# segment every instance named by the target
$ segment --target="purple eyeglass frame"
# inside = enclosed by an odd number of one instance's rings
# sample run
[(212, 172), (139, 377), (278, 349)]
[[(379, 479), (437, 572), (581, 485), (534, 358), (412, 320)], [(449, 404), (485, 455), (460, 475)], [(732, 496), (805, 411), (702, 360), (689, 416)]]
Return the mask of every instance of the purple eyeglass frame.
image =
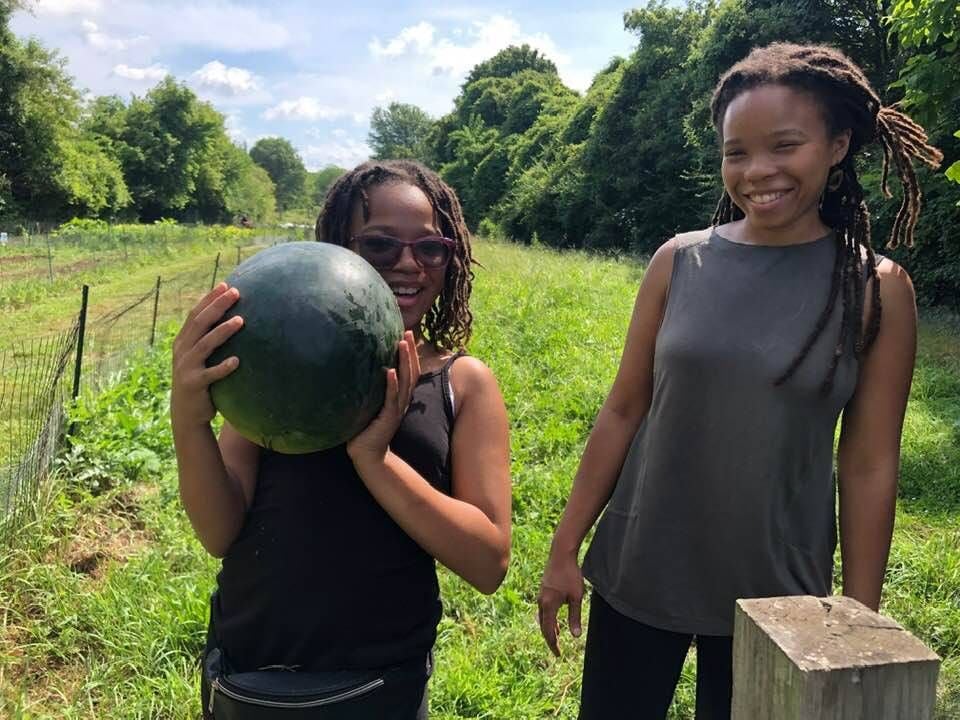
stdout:
[[(437, 235), (426, 236), (413, 240), (403, 240), (384, 233), (380, 234), (362, 235), (351, 236), (350, 243), (355, 244), (359, 247), (359, 241), (365, 238), (387, 238), (401, 245), (411, 246), (413, 252), (413, 256), (417, 263), (424, 267), (438, 268), (443, 267), (448, 264), (453, 255), (453, 252), (456, 247), (456, 241), (446, 237)], [(425, 264), (418, 257), (414, 248), (419, 243), (427, 240), (434, 241), (441, 241), (450, 251), (450, 256), (444, 264), (435, 266)], [(402, 248), (397, 257), (389, 267), (396, 263), (402, 253)], [(363, 257), (362, 253), (358, 253)]]

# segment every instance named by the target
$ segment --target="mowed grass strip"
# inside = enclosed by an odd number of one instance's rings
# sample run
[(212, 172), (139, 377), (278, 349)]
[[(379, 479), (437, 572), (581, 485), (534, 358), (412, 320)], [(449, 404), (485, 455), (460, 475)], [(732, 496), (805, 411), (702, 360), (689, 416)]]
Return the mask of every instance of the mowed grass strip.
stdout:
[[(23, 531), (18, 547), (0, 556), (0, 717), (22, 718), (198, 718), (197, 660), (204, 639), (208, 596), (219, 564), (202, 552), (179, 505), (166, 413), (170, 333), (163, 349), (135, 368), (130, 378), (81, 408), (79, 443), (63, 459), (56, 491), (42, 504), (41, 518)], [(431, 717), (446, 720), (473, 718), (576, 718), (583, 641), (563, 636), (563, 658), (552, 659), (538, 634), (535, 601), (540, 573), (586, 437), (616, 370), (642, 266), (628, 259), (608, 259), (479, 241), (474, 307), (476, 326), (471, 351), (494, 368), (511, 414), (515, 525), (511, 568), (503, 588), (491, 598), (480, 595), (446, 571), (440, 573), (445, 606), (436, 653), (437, 668), (431, 687)], [(939, 689), (938, 720), (960, 718), (960, 445), (956, 441), (960, 411), (960, 328), (948, 319), (924, 321), (917, 377), (904, 435), (904, 475), (884, 610), (910, 628), (945, 659)], [(693, 718), (692, 660), (686, 668), (670, 718)]]

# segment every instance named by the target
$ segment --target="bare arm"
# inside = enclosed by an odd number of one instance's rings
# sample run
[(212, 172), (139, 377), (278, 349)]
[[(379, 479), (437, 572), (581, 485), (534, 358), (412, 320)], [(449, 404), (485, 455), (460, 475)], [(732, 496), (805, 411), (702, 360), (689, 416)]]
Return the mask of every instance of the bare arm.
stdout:
[(499, 587), (506, 573), (510, 546), (510, 509), (511, 505), (507, 419), (505, 408), (493, 374), (475, 358), (463, 358), (455, 363), (451, 374), (459, 409), (452, 437), (452, 497), (440, 492), (390, 450), (382, 459), (363, 454), (354, 457), (355, 466), (368, 489), (391, 516), (424, 550), (482, 592), (491, 594)]
[(400, 345), (400, 378), (392, 370), (388, 376), (387, 401), (381, 414), (367, 430), (348, 444), (347, 449), (361, 478), (378, 503), (423, 549), (482, 592), (491, 593), (497, 589), (506, 573), (510, 544), (510, 508), (509, 443), (506, 411), (494, 376), (480, 361), (469, 357), (458, 360), (451, 369), (451, 380), (458, 406), (451, 444), (452, 474), (452, 497), (435, 488), (409, 465), (390, 450), (388, 444), (402, 415), (397, 397), (409, 397), (411, 377), (419, 377), (419, 364), (408, 348), (412, 347), (412, 335)]
[(552, 651), (559, 656), (557, 633), (557, 611), (564, 602), (569, 605), (571, 631), (578, 636), (580, 632), (580, 609), (584, 588), (578, 561), (579, 548), (612, 493), (625, 456), (651, 401), (655, 341), (661, 323), (671, 275), (676, 242), (672, 240), (664, 244), (654, 255), (644, 275), (636, 300), (618, 372), (610, 392), (600, 411), (585, 448), (564, 513), (556, 530), (542, 581), (538, 604), (541, 632)]
[(259, 447), (242, 437), (229, 424), (224, 423), (218, 442), (209, 425), (191, 431), (174, 429), (174, 440), (178, 465), (180, 500), (203, 547), (213, 556), (219, 558), (224, 556), (239, 532), (252, 499), (259, 457)]
[(171, 395), (171, 419), (178, 469), (181, 500), (193, 527), (205, 549), (217, 558), (224, 555), (239, 531), (252, 496), (260, 450), (225, 424), (218, 444), (210, 425), (215, 413), (208, 390), (210, 384), (232, 372), (237, 366), (237, 358), (228, 358), (215, 367), (207, 368), (205, 362), (210, 353), (243, 325), (237, 318), (223, 323), (219, 322), (225, 312), (237, 299), (238, 293), (221, 283), (191, 310), (173, 345), (173, 385)]
[(844, 410), (838, 453), (838, 465), (843, 592), (873, 609), (878, 610), (894, 522), (902, 427), (915, 362), (917, 321), (913, 288), (907, 273), (894, 263), (886, 259), (879, 267), (882, 311), (880, 328), (875, 342), (862, 362), (855, 394)]

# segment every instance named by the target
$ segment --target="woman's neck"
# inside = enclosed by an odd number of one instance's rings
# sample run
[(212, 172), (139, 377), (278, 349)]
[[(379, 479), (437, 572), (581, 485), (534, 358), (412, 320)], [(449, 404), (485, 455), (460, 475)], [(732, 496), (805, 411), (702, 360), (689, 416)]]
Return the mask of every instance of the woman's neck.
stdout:
[(746, 218), (732, 222), (724, 226), (723, 235), (731, 240), (746, 244), (776, 246), (785, 246), (806, 243), (823, 237), (830, 233), (831, 229), (823, 223), (818, 214), (812, 217), (799, 220), (786, 227), (756, 227)]

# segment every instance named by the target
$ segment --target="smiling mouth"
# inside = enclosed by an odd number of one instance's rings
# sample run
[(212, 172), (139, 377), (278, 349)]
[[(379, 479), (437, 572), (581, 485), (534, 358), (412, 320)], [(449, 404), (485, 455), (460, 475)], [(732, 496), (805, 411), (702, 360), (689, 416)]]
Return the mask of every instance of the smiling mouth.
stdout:
[(754, 205), (767, 205), (775, 202), (788, 194), (792, 190), (778, 190), (762, 193), (758, 193), (744, 194)]

